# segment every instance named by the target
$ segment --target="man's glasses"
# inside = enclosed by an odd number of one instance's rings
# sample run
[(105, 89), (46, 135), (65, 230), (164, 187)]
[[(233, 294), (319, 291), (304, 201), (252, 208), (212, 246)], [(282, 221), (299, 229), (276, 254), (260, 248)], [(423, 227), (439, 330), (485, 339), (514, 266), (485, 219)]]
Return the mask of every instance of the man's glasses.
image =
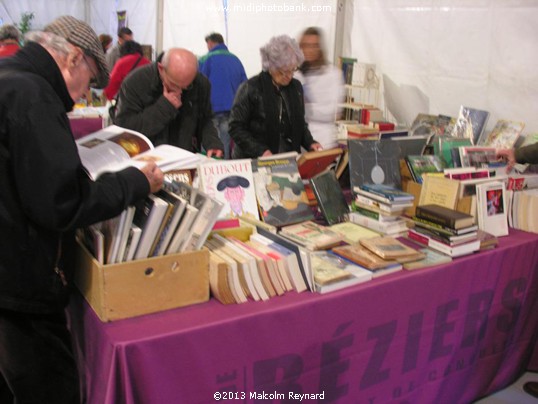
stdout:
[(91, 74), (91, 81), (93, 81), (97, 80), (98, 74), (98, 72), (93, 70), (91, 63), (87, 59), (87, 58), (86, 54), (83, 54), (83, 57), (84, 61), (88, 68)]

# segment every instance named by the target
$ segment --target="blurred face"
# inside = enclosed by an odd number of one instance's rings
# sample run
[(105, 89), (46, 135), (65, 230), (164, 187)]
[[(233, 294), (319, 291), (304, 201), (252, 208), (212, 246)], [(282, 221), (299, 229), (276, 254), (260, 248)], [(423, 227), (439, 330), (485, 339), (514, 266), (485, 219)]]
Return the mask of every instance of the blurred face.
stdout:
[(158, 65), (161, 80), (167, 91), (176, 94), (181, 95), (184, 90), (189, 90), (192, 86), (192, 82), (194, 79), (194, 75), (190, 74), (186, 75), (173, 74), (170, 70), (166, 68), (161, 64)]
[(319, 38), (317, 35), (306, 35), (302, 37), (300, 43), (300, 47), (303, 52), (305, 59), (305, 61), (310, 63), (318, 60), (321, 56), (321, 52)]
[(291, 65), (293, 66), (289, 66), (279, 69), (272, 69), (268, 71), (271, 76), (273, 81), (276, 85), (285, 87), (290, 83), (293, 78), (294, 72), (298, 69), (296, 65)]

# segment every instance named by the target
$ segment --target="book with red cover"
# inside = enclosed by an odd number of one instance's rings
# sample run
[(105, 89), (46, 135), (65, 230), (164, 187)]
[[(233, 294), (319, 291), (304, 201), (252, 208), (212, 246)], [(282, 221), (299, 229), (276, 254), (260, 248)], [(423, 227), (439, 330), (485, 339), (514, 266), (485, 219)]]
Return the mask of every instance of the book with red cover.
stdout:
[(322, 172), (342, 154), (343, 150), (340, 148), (335, 148), (326, 150), (306, 152), (300, 155), (300, 157), (296, 160), (301, 178), (305, 179), (309, 179)]

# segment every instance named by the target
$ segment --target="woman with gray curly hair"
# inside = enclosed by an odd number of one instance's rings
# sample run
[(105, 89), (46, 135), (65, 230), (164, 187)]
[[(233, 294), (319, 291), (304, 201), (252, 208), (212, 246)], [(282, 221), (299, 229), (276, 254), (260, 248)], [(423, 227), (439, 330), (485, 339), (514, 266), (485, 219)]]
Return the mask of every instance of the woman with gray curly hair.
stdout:
[(242, 84), (238, 89), (230, 115), (230, 134), (235, 144), (232, 155), (233, 159), (242, 158), (255, 158), (285, 152), (293, 151), (300, 152), (302, 147), (307, 150), (320, 150), (321, 146), (312, 137), (305, 119), (305, 114), (302, 84), (292, 76), (304, 59), (303, 54), (295, 40), (287, 35), (273, 37), (265, 46), (260, 49), (263, 71)]
[(0, 27), (0, 58), (10, 56), (16, 53), (20, 48), (20, 32), (14, 25), (6, 24), (1, 26)]

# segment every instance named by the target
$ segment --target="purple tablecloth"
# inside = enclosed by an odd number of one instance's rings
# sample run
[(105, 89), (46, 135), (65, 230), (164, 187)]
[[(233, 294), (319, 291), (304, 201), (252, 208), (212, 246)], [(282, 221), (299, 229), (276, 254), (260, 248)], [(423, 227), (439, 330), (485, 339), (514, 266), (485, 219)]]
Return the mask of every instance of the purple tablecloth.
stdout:
[[(530, 364), (538, 329), (538, 235), (512, 230), (510, 236), (501, 238), (497, 249), (457, 259), (450, 264), (409, 272), (403, 271), (327, 295), (289, 293), (266, 302), (251, 302), (240, 305), (224, 306), (213, 300), (204, 304), (111, 323), (101, 323), (88, 305), (78, 296), (71, 305), (72, 327), (85, 381), (88, 403), (211, 403), (216, 392), (233, 392), (240, 402), (287, 402), (290, 393), (324, 394), (320, 402), (359, 403), (408, 402), (415, 403), (465, 403), (504, 387), (521, 375)], [(302, 402), (317, 402), (313, 398)]]

